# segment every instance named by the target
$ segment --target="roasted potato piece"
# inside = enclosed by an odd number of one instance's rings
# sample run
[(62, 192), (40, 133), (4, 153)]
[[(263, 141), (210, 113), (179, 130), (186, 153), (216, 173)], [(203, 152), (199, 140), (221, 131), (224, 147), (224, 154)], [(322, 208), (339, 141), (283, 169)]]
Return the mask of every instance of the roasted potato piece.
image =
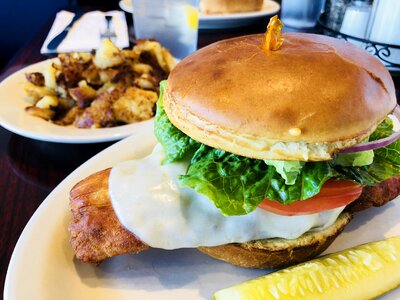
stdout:
[(82, 52), (75, 52), (71, 54), (73, 55), (72, 56), (75, 61), (81, 64), (85, 64), (91, 62), (93, 57), (92, 56), (90, 53)]
[(27, 101), (33, 104), (34, 104), (39, 100), (45, 96), (55, 96), (55, 91), (46, 87), (42, 86), (38, 86), (31, 83), (32, 82), (27, 81), (24, 85), (24, 89), (28, 97)]
[(60, 97), (58, 98), (59, 102), (58, 107), (63, 110), (66, 111), (70, 109), (75, 105), (76, 105), (76, 101), (73, 99), (69, 97)]
[(75, 88), (69, 89), (69, 93), (72, 98), (76, 101), (79, 108), (84, 108), (90, 106), (90, 103), (96, 98), (97, 94), (96, 90), (90, 86), (84, 81), (79, 82), (79, 86)]
[(84, 71), (88, 66), (87, 64), (83, 63), (79, 60), (73, 58), (73, 54), (59, 54), (59, 58), (61, 66), (52, 65), (61, 72), (57, 77), (57, 84), (62, 87), (66, 89), (75, 87), (78, 83), (80, 81), (84, 78), (82, 75)]
[(168, 50), (161, 46), (161, 44), (155, 41), (151, 41), (145, 40), (147, 41), (139, 41), (137, 45), (132, 50), (138, 53), (144, 52), (148, 52), (152, 54), (155, 58), (157, 61), (159, 65), (165, 72), (169, 73), (172, 69), (174, 65), (175, 61), (173, 57)]
[(43, 74), (39, 72), (32, 72), (34, 73), (29, 73), (25, 74), (25, 79), (26, 77), (27, 81), (37, 86), (44, 86), (45, 84), (45, 80)]
[(78, 116), (82, 114), (84, 110), (76, 106), (74, 106), (65, 113), (65, 115), (58, 119), (54, 121), (55, 124), (65, 126), (73, 124), (78, 117)]
[(150, 91), (141, 90), (140, 88), (131, 87), (126, 90), (125, 94), (112, 104), (112, 109), (117, 120), (126, 123), (131, 123), (149, 119), (154, 116), (154, 107), (156, 102), (158, 98), (157, 93)]
[(103, 40), (100, 46), (96, 51), (96, 53), (94, 59), (94, 64), (99, 68), (103, 69), (119, 65), (123, 63), (123, 57), (119, 48), (108, 39), (104, 39), (106, 40)]
[(47, 108), (44, 109), (36, 107), (37, 106), (30, 106), (25, 108), (25, 111), (31, 115), (37, 117), (39, 117), (43, 119), (48, 121), (52, 119), (55, 115), (55, 111), (51, 109)]
[(141, 75), (144, 74), (148, 74), (152, 72), (153, 70), (152, 66), (147, 64), (139, 63), (135, 64), (132, 67), (134, 71), (135, 72)]
[(100, 85), (106, 81), (101, 81), (99, 70), (95, 65), (91, 64), (83, 71), (82, 76), (89, 84)]
[(52, 63), (49, 63), (45, 69), (43, 75), (44, 75), (45, 85), (48, 88), (52, 89), (56, 89), (57, 88), (56, 75), (56, 71), (58, 71), (54, 68)]
[(122, 50), (121, 53), (125, 59), (131, 60), (135, 62), (138, 62), (139, 58), (139, 53), (135, 51), (131, 50)]
[(41, 109), (49, 109), (57, 107), (59, 102), (57, 97), (53, 96), (45, 96), (37, 102), (35, 106)]
[(106, 92), (101, 94), (91, 103), (90, 107), (86, 108), (84, 112), (75, 121), (74, 125), (80, 128), (92, 128), (109, 127), (114, 126), (116, 122), (115, 117), (113, 111), (111, 107), (113, 102), (119, 97), (119, 91), (115, 90), (110, 91), (112, 92)]
[(143, 89), (150, 90), (156, 90), (158, 87), (158, 83), (156, 79), (152, 76), (149, 74), (144, 74), (138, 78), (135, 79), (135, 84), (141, 88)]

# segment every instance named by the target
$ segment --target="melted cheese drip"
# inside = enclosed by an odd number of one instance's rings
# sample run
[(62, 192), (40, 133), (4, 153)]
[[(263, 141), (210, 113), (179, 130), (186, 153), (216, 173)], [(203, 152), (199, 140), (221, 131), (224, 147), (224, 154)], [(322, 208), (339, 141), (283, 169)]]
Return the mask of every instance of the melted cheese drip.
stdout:
[(178, 176), (185, 173), (187, 169), (187, 163), (176, 163), (161, 165), (164, 155), (162, 147), (158, 144), (151, 155), (141, 160), (134, 160), (121, 163), (112, 169), (109, 180), (109, 189), (113, 207), (122, 225), (151, 247), (167, 249), (190, 248), (201, 246), (213, 246), (235, 242), (240, 243), (260, 239), (279, 237), (289, 239), (295, 239), (310, 230), (320, 230), (333, 224), (344, 207), (334, 209), (315, 214), (298, 216), (283, 216), (274, 214), (261, 209), (257, 209), (248, 215), (224, 217), (208, 198), (187, 187), (181, 188), (178, 182)]

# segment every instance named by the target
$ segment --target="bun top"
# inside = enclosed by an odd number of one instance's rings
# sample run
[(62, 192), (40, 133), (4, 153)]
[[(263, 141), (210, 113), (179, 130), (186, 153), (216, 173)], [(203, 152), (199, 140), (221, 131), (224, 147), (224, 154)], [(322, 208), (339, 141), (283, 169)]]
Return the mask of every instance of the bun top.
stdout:
[[(321, 35), (294, 33), (283, 34), (284, 42), (279, 50), (266, 52), (261, 49), (262, 35), (244, 36), (215, 43), (198, 51), (181, 61), (174, 69), (169, 76), (164, 104), (166, 112), (172, 123), (188, 135), (197, 140), (210, 146), (249, 157), (279, 159), (298, 159), (299, 154), (306, 161), (304, 154), (281, 153), (283, 148), (297, 144), (304, 146), (328, 145), (327, 155), (317, 155), (313, 160), (329, 159), (331, 153), (359, 142), (371, 133), (383, 118), (390, 113), (396, 104), (394, 84), (386, 68), (375, 58), (365, 51), (345, 41)], [(277, 143), (281, 145), (275, 154), (269, 153)]]

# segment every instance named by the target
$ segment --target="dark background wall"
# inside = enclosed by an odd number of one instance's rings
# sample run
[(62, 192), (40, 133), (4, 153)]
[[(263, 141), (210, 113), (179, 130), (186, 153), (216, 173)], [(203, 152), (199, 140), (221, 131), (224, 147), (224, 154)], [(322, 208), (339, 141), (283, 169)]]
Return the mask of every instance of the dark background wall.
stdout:
[(29, 41), (45, 24), (53, 19), (57, 11), (66, 8), (70, 8), (76, 5), (87, 5), (104, 6), (106, 9), (118, 7), (118, 0), (0, 0), (0, 72), (15, 53)]
[(37, 31), (44, 26), (57, 11), (68, 5), (68, 0), (0, 0), (0, 69), (2, 69), (15, 52), (32, 38)]

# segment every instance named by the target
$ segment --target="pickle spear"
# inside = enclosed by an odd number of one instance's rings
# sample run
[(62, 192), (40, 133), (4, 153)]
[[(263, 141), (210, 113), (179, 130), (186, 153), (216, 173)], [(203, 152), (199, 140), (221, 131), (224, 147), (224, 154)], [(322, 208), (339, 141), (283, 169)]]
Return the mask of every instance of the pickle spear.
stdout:
[(216, 292), (213, 297), (218, 300), (227, 299), (231, 300), (242, 299), (278, 299), (282, 300), (291, 299), (372, 299), (400, 285), (400, 237), (394, 237), (385, 240), (366, 244), (322, 257), (245, 282)]

